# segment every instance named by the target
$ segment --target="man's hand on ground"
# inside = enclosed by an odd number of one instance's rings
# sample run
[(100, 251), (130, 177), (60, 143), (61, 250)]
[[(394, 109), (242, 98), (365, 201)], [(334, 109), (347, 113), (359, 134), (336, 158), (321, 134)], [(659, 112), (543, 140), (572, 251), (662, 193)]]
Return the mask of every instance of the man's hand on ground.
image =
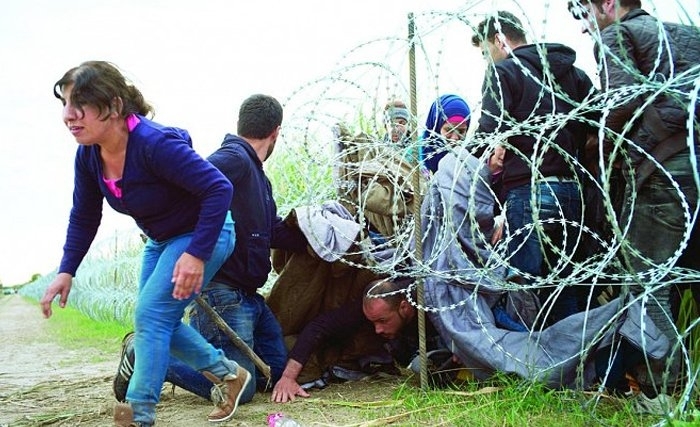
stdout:
[(294, 401), (296, 396), (307, 397), (311, 396), (295, 381), (297, 380), (284, 376), (283, 375), (274, 387), (271, 397), (271, 401), (278, 403), (284, 403)]

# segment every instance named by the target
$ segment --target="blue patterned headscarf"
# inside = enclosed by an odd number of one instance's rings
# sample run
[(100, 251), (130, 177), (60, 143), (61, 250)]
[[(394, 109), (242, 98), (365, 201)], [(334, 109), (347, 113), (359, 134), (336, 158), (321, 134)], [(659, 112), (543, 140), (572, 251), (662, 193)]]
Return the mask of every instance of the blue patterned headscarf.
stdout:
[(440, 130), (447, 120), (456, 124), (464, 120), (469, 127), (470, 119), (470, 108), (464, 99), (457, 95), (451, 94), (446, 94), (439, 97), (431, 106), (427, 118), (420, 148), (420, 160), (427, 168), (434, 173), (437, 169), (438, 163), (447, 152), (441, 148), (445, 147), (445, 141), (440, 134)]

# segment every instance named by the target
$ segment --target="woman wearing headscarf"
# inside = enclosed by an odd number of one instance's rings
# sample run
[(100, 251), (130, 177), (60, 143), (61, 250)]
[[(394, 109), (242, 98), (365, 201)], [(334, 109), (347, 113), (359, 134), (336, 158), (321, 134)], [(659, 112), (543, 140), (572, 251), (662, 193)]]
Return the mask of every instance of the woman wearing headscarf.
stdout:
[(424, 131), (419, 149), (419, 159), (422, 165), (432, 173), (436, 173), (440, 159), (444, 157), (453, 141), (464, 140), (470, 124), (470, 108), (464, 99), (457, 95), (451, 94), (445, 94), (436, 99), (431, 106), (427, 117)]

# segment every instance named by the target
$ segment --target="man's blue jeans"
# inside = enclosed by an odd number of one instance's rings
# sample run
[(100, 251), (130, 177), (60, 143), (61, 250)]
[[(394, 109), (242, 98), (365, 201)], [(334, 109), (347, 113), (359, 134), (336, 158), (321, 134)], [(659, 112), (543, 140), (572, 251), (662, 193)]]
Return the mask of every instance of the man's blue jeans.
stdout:
[[(161, 242), (148, 241), (144, 249), (139, 291), (135, 312), (135, 325), (134, 348), (136, 358), (133, 375), (129, 384), (126, 398), (134, 410), (134, 420), (151, 426), (155, 420), (155, 405), (159, 400), (162, 387), (171, 353), (198, 371), (220, 365), (224, 357), (224, 353), (210, 344), (195, 330), (181, 321), (186, 306), (195, 298), (194, 293), (189, 299), (179, 300), (172, 298), (173, 285), (171, 281), (175, 264), (188, 246), (193, 234), (189, 233)], [(233, 251), (235, 236), (232, 219), (229, 214), (221, 232), (211, 257), (204, 265), (204, 283), (210, 280), (223, 263)]]
[[(256, 388), (265, 389), (275, 384), (281, 376), (287, 361), (287, 350), (283, 338), (281, 326), (261, 295), (257, 294), (250, 294), (223, 284), (213, 282), (207, 286), (202, 296), (208, 303), (255, 353), (271, 368), (272, 379), (270, 384), (255, 367), (254, 362), (232, 343), (200, 306), (195, 305), (189, 323), (202, 334), (214, 346), (223, 350), (227, 358), (235, 360), (252, 374), (256, 380), (251, 382), (240, 398), (242, 403), (250, 401), (255, 393)], [(165, 380), (209, 400), (211, 384), (204, 376), (177, 360), (172, 360)]]
[[(569, 223), (564, 227), (563, 220), (582, 223), (582, 211), (581, 192), (578, 182), (549, 180), (537, 182), (534, 189), (528, 184), (511, 189), (506, 196), (507, 235), (510, 239), (508, 246), (510, 266), (516, 274), (526, 273), (535, 277), (525, 277), (526, 283), (532, 283), (538, 278), (553, 275), (557, 277), (566, 277), (572, 270), (571, 264), (580, 231)], [(575, 288), (568, 286), (562, 289), (552, 308), (552, 320), (556, 321), (578, 312), (577, 292)]]

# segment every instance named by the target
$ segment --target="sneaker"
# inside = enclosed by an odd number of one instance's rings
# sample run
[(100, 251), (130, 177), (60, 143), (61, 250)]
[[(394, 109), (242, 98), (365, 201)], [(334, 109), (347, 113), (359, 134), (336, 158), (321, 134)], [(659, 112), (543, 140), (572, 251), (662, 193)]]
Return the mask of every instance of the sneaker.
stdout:
[(664, 394), (659, 394), (654, 398), (648, 398), (642, 391), (633, 398), (632, 407), (634, 412), (638, 414), (647, 414), (665, 416), (672, 414), (676, 406), (675, 399), (671, 396)]
[(122, 343), (120, 361), (116, 376), (113, 381), (113, 389), (115, 397), (118, 402), (125, 402), (128, 386), (133, 373), (135, 356), (133, 344), (134, 332), (131, 332), (124, 336)]
[(209, 372), (203, 370), (203, 374), (214, 383), (211, 394), (211, 398), (217, 407), (208, 415), (209, 422), (221, 422), (229, 420), (234, 414), (238, 406), (243, 391), (251, 380), (252, 376), (247, 370), (239, 365), (236, 374), (228, 374), (221, 381)]

